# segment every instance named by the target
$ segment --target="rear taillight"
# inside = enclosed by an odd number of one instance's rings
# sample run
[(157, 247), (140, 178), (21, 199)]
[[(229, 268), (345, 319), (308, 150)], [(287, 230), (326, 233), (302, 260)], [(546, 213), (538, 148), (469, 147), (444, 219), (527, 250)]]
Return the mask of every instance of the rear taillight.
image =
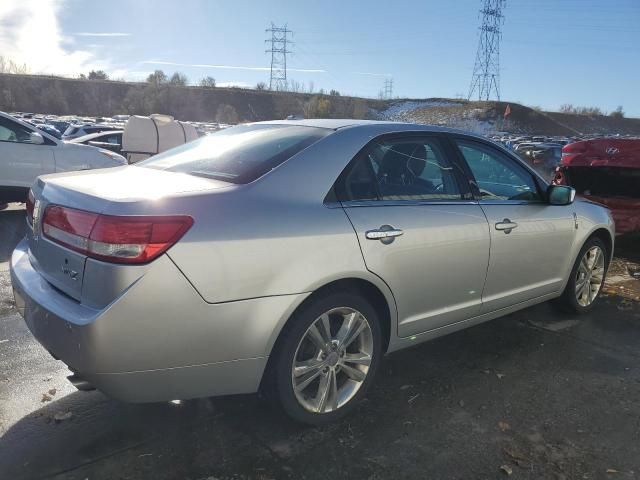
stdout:
[(103, 215), (70, 208), (53, 205), (47, 207), (43, 220), (43, 235), (57, 243), (96, 259), (116, 263), (140, 264), (149, 262), (156, 258), (177, 242), (192, 225), (194, 220), (190, 217), (182, 215), (162, 216), (119, 216)]
[(27, 220), (31, 223), (32, 223), (35, 203), (35, 198), (33, 193), (31, 189), (30, 189), (28, 193), (28, 195), (26, 203), (26, 210)]

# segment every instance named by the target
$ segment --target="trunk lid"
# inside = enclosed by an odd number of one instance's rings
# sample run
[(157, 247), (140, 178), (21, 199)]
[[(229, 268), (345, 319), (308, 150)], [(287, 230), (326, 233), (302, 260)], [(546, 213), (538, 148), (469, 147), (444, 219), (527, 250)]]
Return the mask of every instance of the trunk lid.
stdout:
[[(49, 283), (75, 300), (82, 301), (85, 269), (87, 261), (98, 262), (86, 255), (70, 249), (48, 238), (43, 235), (42, 223), (47, 207), (55, 205), (96, 213), (117, 214), (120, 209), (123, 215), (143, 215), (152, 203), (152, 209), (162, 212), (162, 208), (169, 206), (165, 199), (207, 192), (232, 186), (228, 183), (184, 174), (131, 166), (113, 168), (42, 176), (37, 180), (32, 189), (35, 202), (28, 235), (31, 263)], [(104, 271), (141, 268), (136, 266), (117, 265)], [(108, 282), (109, 278), (102, 278), (100, 282)]]

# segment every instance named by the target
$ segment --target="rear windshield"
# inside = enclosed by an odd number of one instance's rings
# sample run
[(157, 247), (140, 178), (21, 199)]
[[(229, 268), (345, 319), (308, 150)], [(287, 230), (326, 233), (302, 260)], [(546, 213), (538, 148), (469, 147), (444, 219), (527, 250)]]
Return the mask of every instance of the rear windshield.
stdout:
[(222, 130), (154, 156), (147, 160), (136, 164), (136, 166), (178, 172), (240, 184), (249, 183), (263, 175), (312, 144), (330, 133), (329, 129), (301, 126), (277, 124), (256, 124), (252, 125), (242, 125)]

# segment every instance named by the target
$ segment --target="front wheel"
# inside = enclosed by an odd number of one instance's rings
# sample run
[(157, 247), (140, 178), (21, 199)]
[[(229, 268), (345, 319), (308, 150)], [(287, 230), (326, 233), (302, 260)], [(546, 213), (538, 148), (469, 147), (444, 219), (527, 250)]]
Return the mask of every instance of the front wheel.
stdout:
[(571, 272), (570, 277), (562, 296), (557, 299), (556, 304), (563, 310), (572, 313), (585, 313), (593, 307), (603, 287), (608, 266), (608, 255), (606, 247), (603, 241), (597, 237), (593, 237), (586, 242), (579, 253)]
[(294, 315), (283, 333), (276, 350), (271, 374), (274, 385), (274, 393), (285, 412), (295, 420), (314, 425), (328, 424), (349, 413), (363, 396), (371, 383), (381, 356), (381, 331), (378, 316), (368, 301), (360, 296), (348, 293), (335, 293), (313, 300)]

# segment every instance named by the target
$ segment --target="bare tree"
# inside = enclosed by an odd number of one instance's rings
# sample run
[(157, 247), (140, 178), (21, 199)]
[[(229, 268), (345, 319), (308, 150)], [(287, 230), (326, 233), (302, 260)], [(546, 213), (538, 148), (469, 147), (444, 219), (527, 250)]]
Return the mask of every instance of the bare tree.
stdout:
[(210, 88), (215, 88), (216, 86), (216, 82), (215, 78), (211, 76), (207, 76), (207, 77), (202, 78), (199, 83), (201, 87)]
[(21, 65), (6, 57), (0, 54), (0, 73), (17, 74), (26, 74), (30, 72), (26, 64)]
[(239, 122), (239, 118), (238, 114), (236, 110), (233, 106), (226, 104), (221, 104), (217, 110), (216, 117), (216, 121), (222, 123), (226, 123), (235, 124)]
[(172, 76), (169, 81), (170, 84), (174, 86), (186, 86), (188, 82), (188, 79), (186, 75), (180, 72), (175, 72)]
[(89, 80), (108, 80), (108, 76), (107, 73), (102, 70), (91, 70), (87, 76), (88, 81)]
[(620, 104), (614, 111), (610, 113), (610, 116), (614, 118), (620, 118), (618, 119), (624, 118), (625, 114), (623, 110), (623, 108)]
[(156, 86), (167, 82), (168, 78), (166, 74), (161, 70), (156, 70), (148, 76), (146, 81), (150, 84), (156, 85)]

